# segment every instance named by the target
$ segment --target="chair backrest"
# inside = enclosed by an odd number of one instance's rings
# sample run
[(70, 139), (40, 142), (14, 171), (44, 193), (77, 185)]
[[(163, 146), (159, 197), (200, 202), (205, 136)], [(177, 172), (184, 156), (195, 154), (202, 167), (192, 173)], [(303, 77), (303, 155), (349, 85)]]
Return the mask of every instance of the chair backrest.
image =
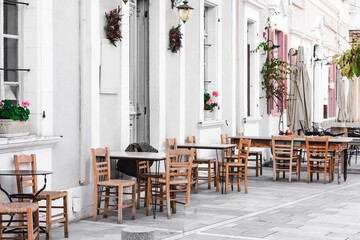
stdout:
[[(177, 149), (177, 142), (176, 138), (170, 138), (166, 139), (166, 152), (169, 152), (170, 150)], [(175, 161), (178, 161), (178, 157), (177, 156), (173, 157), (177, 160)]]
[(239, 143), (238, 144), (239, 151), (238, 154), (238, 162), (243, 163), (246, 165), (247, 168), (249, 154), (251, 145), (251, 140), (245, 139), (240, 139)]
[[(36, 157), (35, 153), (31, 155), (14, 155), (14, 160), (15, 170), (25, 170), (23, 169), (30, 170), (37, 170)], [(30, 187), (31, 187), (31, 192), (35, 194), (38, 190), (37, 183), (37, 177), (38, 176), (34, 175), (32, 176), (28, 176), (24, 177), (16, 176), (18, 193), (21, 194), (25, 192), (25, 188)]]
[[(190, 183), (192, 167), (192, 165), (194, 157), (194, 149), (189, 150), (187, 149), (175, 149), (167, 151), (166, 166), (166, 182), (169, 183), (170, 179), (173, 177), (185, 177), (188, 181), (188, 183)], [(180, 162), (176, 161), (174, 157), (172, 156), (176, 156), (176, 158), (183, 157), (181, 158), (185, 161)], [(188, 159), (187, 161), (185, 160)]]
[(305, 138), (306, 142), (307, 156), (308, 162), (313, 160), (314, 161), (327, 161), (328, 155), (329, 136), (324, 136), (322, 137), (307, 137)]
[[(195, 144), (196, 142), (196, 137), (194, 136), (190, 136), (188, 137), (187, 137), (186, 141), (187, 143), (191, 143)], [(194, 160), (198, 159), (197, 158), (197, 151), (198, 150), (194, 149)]]
[(238, 136), (244, 136), (244, 132), (238, 132)]
[(294, 137), (290, 135), (288, 136), (272, 136), (272, 148), (273, 158), (274, 162), (278, 160), (281, 160), (288, 161), (292, 162), (293, 156)]
[[(149, 171), (149, 163), (148, 161), (144, 161), (138, 160), (136, 161), (137, 169), (137, 181), (141, 181), (140, 175), (143, 173), (148, 173)], [(134, 151), (137, 152), (138, 152), (138, 148), (134, 146)]]
[(94, 184), (97, 185), (97, 183), (101, 181), (110, 180), (110, 161), (109, 148), (105, 147), (107, 148), (98, 148), (94, 149), (94, 148), (91, 149), (93, 166), (94, 178)]
[[(229, 144), (229, 139), (228, 134), (222, 134), (220, 135), (221, 143), (222, 144)], [(227, 150), (222, 150), (222, 158), (224, 162), (225, 156), (227, 156), (231, 155), (230, 153), (230, 149), (225, 149)]]

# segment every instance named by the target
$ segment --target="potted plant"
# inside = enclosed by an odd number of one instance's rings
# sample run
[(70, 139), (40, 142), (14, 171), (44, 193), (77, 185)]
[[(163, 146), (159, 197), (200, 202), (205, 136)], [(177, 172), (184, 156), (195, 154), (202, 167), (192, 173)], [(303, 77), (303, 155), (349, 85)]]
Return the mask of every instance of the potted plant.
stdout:
[(28, 108), (30, 104), (28, 101), (24, 101), (21, 106), (14, 106), (10, 100), (4, 100), (0, 102), (0, 137), (9, 137), (24, 136), (29, 134), (29, 123), (28, 118), (29, 120), (30, 111)]
[(218, 97), (218, 92), (213, 90), (212, 95), (205, 90), (204, 95), (204, 120), (210, 120), (214, 117), (212, 116), (214, 109), (219, 108), (219, 104), (213, 99), (211, 98), (214, 97), (214, 98)]

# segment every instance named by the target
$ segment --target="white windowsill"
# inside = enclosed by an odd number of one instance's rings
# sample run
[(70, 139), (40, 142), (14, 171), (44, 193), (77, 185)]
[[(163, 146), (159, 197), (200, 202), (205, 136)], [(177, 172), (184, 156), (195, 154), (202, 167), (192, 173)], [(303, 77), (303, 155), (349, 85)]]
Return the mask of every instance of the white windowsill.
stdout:
[(60, 136), (49, 136), (45, 137), (41, 136), (31, 135), (29, 136), (20, 137), (8, 138), (0, 138), (0, 154), (2, 153), (17, 152), (36, 149), (48, 148), (52, 148), (55, 144), (59, 142), (61, 138)]
[(243, 122), (246, 123), (254, 123), (258, 122), (263, 118), (260, 116), (251, 116), (243, 118)]
[(208, 127), (217, 126), (221, 126), (225, 124), (225, 120), (209, 120), (207, 121), (199, 122), (198, 125), (200, 127)]

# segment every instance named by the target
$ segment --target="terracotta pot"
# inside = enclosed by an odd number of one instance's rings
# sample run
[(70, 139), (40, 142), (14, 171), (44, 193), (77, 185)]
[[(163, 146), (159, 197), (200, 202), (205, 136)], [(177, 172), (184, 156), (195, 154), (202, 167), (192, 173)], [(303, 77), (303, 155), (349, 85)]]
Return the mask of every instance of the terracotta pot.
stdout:
[(0, 119), (0, 137), (10, 137), (25, 136), (29, 134), (29, 121), (16, 121), (9, 119)]
[(213, 118), (213, 112), (209, 110), (204, 110), (204, 119), (205, 121), (210, 120), (214, 119)]

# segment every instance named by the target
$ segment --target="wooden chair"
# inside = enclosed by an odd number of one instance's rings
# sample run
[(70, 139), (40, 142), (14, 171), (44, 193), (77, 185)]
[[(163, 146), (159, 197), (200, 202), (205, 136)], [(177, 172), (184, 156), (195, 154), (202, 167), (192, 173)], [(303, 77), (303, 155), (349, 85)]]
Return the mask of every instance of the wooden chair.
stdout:
[[(256, 165), (255, 167), (256, 171), (256, 175), (257, 177), (260, 169), (260, 175), (262, 175), (262, 151), (250, 151), (249, 154), (250, 158), (251, 156), (255, 156), (255, 159), (251, 158), (248, 159), (248, 161), (255, 161)], [(244, 133), (239, 131), (238, 136), (244, 136)]]
[(251, 140), (241, 139), (240, 140), (238, 146), (239, 150), (238, 154), (235, 156), (238, 158), (232, 158), (232, 161), (222, 162), (220, 162), (220, 164), (225, 171), (225, 194), (228, 194), (228, 187), (229, 185), (234, 186), (232, 185), (237, 185), (238, 191), (241, 191), (241, 184), (245, 184), (245, 193), (248, 193), (247, 184), (247, 169), (249, 153), (250, 152)]
[[(225, 149), (227, 150), (222, 150), (222, 159), (221, 163), (219, 160), (217, 167), (217, 174), (216, 178), (217, 182), (216, 187), (216, 191), (219, 192), (220, 188), (220, 183), (226, 182), (225, 181), (225, 170), (224, 166), (225, 162), (229, 161), (233, 161), (238, 157), (232, 153), (236, 150), (234, 149)], [(220, 134), (221, 144), (229, 144), (229, 139), (227, 134)]]
[[(143, 199), (144, 199), (144, 205), (146, 208), (147, 194), (147, 185), (150, 184), (150, 180), (147, 174), (148, 172), (149, 174), (149, 162), (147, 161), (136, 160), (137, 174), (137, 187), (136, 191), (137, 195), (137, 209), (141, 208), (140, 207), (140, 200)], [(141, 192), (143, 192), (145, 193), (145, 197), (141, 197)], [(135, 146), (134, 148), (135, 152), (138, 152), (138, 150)]]
[(323, 173), (324, 175), (324, 184), (326, 184), (327, 175), (329, 178), (329, 182), (333, 181), (334, 177), (334, 166), (335, 158), (329, 150), (329, 137), (306, 137), (307, 160), (308, 182), (309, 184), (312, 180), (313, 173), (318, 173), (316, 174)]
[[(38, 212), (46, 214), (46, 221), (40, 221), (40, 223), (45, 223), (46, 230), (47, 236), (46, 234), (47, 239), (51, 239), (51, 226), (58, 223), (62, 223), (64, 226), (64, 237), (68, 239), (68, 196), (67, 191), (43, 191), (37, 196), (36, 201), (46, 201), (45, 206), (39, 206), (40, 210)], [(30, 170), (37, 170), (36, 155), (32, 154), (33, 155), (14, 155), (15, 170), (20, 170), (21, 167), (30, 166)], [(21, 178), (20, 176), (17, 176), (17, 185), (18, 193), (20, 194), (24, 193), (25, 188), (31, 187), (31, 191), (34, 195), (38, 191), (37, 180), (37, 176), (25, 177)], [(58, 206), (53, 206), (53, 201), (60, 200), (58, 199), (62, 199), (62, 205)], [(55, 214), (52, 213), (53, 210), (58, 211), (55, 209), (60, 209), (64, 210), (61, 213), (55, 212)]]
[[(191, 183), (191, 185), (193, 185), (195, 189), (195, 193), (198, 193), (198, 177), (199, 167), (197, 163), (193, 163), (192, 166)], [(177, 143), (176, 138), (172, 138), (170, 139), (166, 139), (166, 148), (167, 152), (172, 149), (177, 149)], [(176, 156), (174, 156), (176, 162), (178, 161), (178, 157)]]
[(283, 177), (285, 177), (285, 172), (289, 172), (289, 182), (291, 182), (292, 174), (296, 174), (297, 180), (298, 181), (300, 180), (301, 160), (301, 155), (298, 155), (298, 151), (294, 149), (294, 136), (272, 136), (272, 142), (273, 164), (273, 180), (275, 181), (279, 179), (279, 173), (283, 171)]
[[(104, 210), (103, 215), (105, 219), (109, 211), (118, 212), (118, 224), (122, 223), (122, 209), (128, 207), (132, 207), (132, 219), (135, 220), (136, 204), (136, 180), (130, 180), (110, 179), (110, 163), (109, 148), (96, 148), (98, 149), (91, 148), (94, 176), (94, 199), (93, 220), (96, 220), (98, 214), (98, 210)], [(124, 189), (132, 187), (131, 199), (127, 200), (123, 200)], [(117, 205), (110, 205), (109, 201), (111, 197), (117, 199)], [(104, 201), (104, 208), (101, 208), (101, 202)], [(105, 157), (103, 158), (96, 157), (100, 155)], [(112, 189), (116, 189), (116, 192), (111, 192)], [(108, 207), (116, 207), (112, 209)], [(98, 202), (100, 203), (98, 207)]]
[[(166, 166), (166, 175), (162, 178), (152, 179), (152, 183), (156, 182), (165, 187), (165, 190), (161, 191), (158, 199), (162, 205), (159, 206), (166, 206), (167, 210), (167, 216), (169, 220), (171, 217), (171, 207), (173, 213), (176, 213), (176, 203), (183, 204), (186, 208), (190, 203), (191, 178), (192, 172), (192, 166), (194, 155), (194, 149), (189, 150), (185, 149), (175, 149), (167, 151)], [(185, 197), (178, 198), (177, 193), (181, 192), (185, 192)], [(189, 159), (186, 161), (178, 162), (177, 159), (180, 157)], [(166, 201), (166, 205), (162, 204), (163, 201)]]
[[(0, 239), (26, 239), (30, 240), (39, 239), (39, 208), (38, 203), (26, 202), (18, 202), (2, 203), (1, 198), (1, 193), (0, 195)], [(5, 237), (3, 231), (6, 230), (13, 230), (18, 229), (22, 231), (27, 231), (27, 235), (26, 237), (20, 234), (18, 236), (10, 237), (14, 234)], [(19, 224), (16, 226), (12, 226), (10, 220), (4, 220), (2, 215), (8, 215), (13, 216), (18, 215), (20, 216), (19, 220), (13, 220), (13, 222), (17, 222)], [(24, 215), (26, 215), (26, 220), (22, 220)], [(26, 225), (23, 224), (26, 223)]]
[[(211, 187), (211, 179), (214, 179), (214, 185), (216, 188), (216, 167), (217, 163), (216, 162), (216, 158), (198, 158), (197, 155), (197, 150), (195, 149), (193, 164), (204, 164), (208, 166), (204, 167), (199, 167), (198, 171), (201, 172), (206, 172), (207, 174), (208, 175), (204, 176), (199, 175), (198, 178), (200, 180), (207, 180), (208, 182), (208, 189), (212, 188)], [(195, 136), (189, 136), (191, 137), (187, 137), (187, 143), (196, 143), (196, 139)]]

